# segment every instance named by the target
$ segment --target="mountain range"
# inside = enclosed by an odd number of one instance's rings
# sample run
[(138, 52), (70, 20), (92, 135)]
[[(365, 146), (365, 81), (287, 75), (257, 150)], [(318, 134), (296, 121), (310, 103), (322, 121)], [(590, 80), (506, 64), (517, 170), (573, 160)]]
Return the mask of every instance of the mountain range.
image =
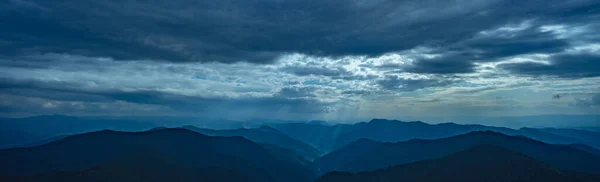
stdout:
[(541, 142), (528, 138), (520, 136), (510, 136), (490, 131), (478, 131), (442, 139), (432, 140), (414, 139), (409, 141), (394, 143), (380, 142), (367, 139), (362, 139), (354, 142), (340, 149), (330, 153), (316, 160), (315, 164), (322, 174), (333, 171), (344, 171), (355, 172), (375, 170), (391, 166), (409, 163), (424, 160), (437, 158), (468, 149), (475, 146), (485, 144), (499, 146), (531, 157), (536, 160), (547, 163), (558, 168), (577, 171), (600, 174), (600, 156), (574, 148), (562, 145), (554, 145)]
[(186, 129), (165, 129), (156, 131), (138, 132), (120, 132), (107, 130), (71, 136), (60, 140), (39, 146), (26, 148), (19, 148), (0, 150), (0, 176), (26, 176), (37, 175), (61, 171), (75, 171), (89, 169), (99, 166), (106, 162), (142, 153), (151, 152), (158, 155), (160, 159), (187, 168), (201, 168), (214, 167), (234, 170), (248, 177), (254, 181), (289, 181), (294, 182), (309, 181), (315, 177), (313, 170), (303, 164), (297, 163), (295, 159), (287, 159), (289, 154), (276, 153), (281, 150), (270, 150), (260, 145), (242, 137), (215, 137), (203, 135)]
[(576, 129), (531, 128), (514, 129), (501, 127), (495, 127), (480, 125), (461, 125), (452, 123), (430, 124), (418, 121), (409, 122), (405, 122), (394, 120), (374, 119), (368, 122), (364, 122), (353, 124), (343, 124), (329, 125), (305, 123), (296, 123), (276, 124), (270, 125), (275, 129), (279, 130), (324, 152), (330, 152), (357, 140), (363, 138), (386, 142), (394, 142), (407, 141), (413, 139), (438, 139), (468, 133), (474, 131), (492, 131), (509, 135), (522, 135), (537, 140), (553, 144), (581, 144), (591, 146), (600, 149), (600, 133)]
[(281, 132), (268, 126), (264, 126), (257, 128), (253, 128), (247, 129), (243, 128), (239, 129), (223, 130), (216, 130), (212, 129), (200, 128), (193, 126), (188, 125), (181, 128), (188, 129), (199, 133), (211, 136), (241, 136), (257, 143), (267, 144), (272, 145), (283, 147), (291, 150), (298, 154), (303, 158), (309, 161), (311, 161), (321, 156), (321, 152), (313, 147), (302, 142), (292, 138)]
[(335, 172), (329, 173), (315, 181), (318, 182), (389, 182), (393, 181), (412, 182), (471, 182), (492, 181), (515, 182), (530, 182), (534, 181), (545, 182), (592, 182), (599, 181), (600, 177), (569, 171), (561, 170), (516, 152), (504, 148), (491, 145), (478, 145), (469, 149), (452, 154), (441, 158), (421, 161), (402, 165), (395, 166), (373, 171), (356, 173), (340, 172)]
[(147, 122), (125, 118), (109, 118), (108, 124), (119, 121), (126, 122), (101, 130), (95, 130), (106, 126), (102, 117), (90, 118), (51, 116), (50, 119), (65, 119), (72, 127), (64, 125), (50, 126), (55, 120), (42, 122), (41, 126), (52, 127), (47, 132), (34, 126), (43, 116), (19, 120), (1, 120), (2, 124), (9, 123), (1, 134), (1, 141), (13, 147), (0, 150), (0, 181), (7, 181), (157, 181), (225, 181), (272, 182), (349, 181), (438, 181), (442, 179), (449, 181), (595, 181), (600, 173), (600, 152), (597, 148), (599, 133), (582, 129), (550, 128), (525, 128), (515, 129), (477, 125), (461, 125), (452, 123), (432, 124), (416, 121), (412, 122), (378, 119), (356, 124), (329, 124), (322, 121), (286, 123), (281, 121), (254, 127), (229, 123), (214, 126), (232, 126), (218, 129), (174, 124), (160, 126), (158, 122)]
[(511, 135), (523, 135), (530, 138), (553, 144), (583, 144), (600, 149), (600, 135), (594, 127), (582, 127), (574, 129), (563, 128), (559, 129), (549, 128), (524, 128), (516, 129), (478, 125), (464, 125), (451, 123), (429, 124), (422, 122), (405, 122), (393, 120), (375, 119), (370, 121), (353, 124), (328, 124), (324, 121), (313, 121), (307, 122), (275, 120), (262, 120), (258, 119), (247, 121), (219, 120), (206, 118), (192, 117), (81, 117), (58, 115), (42, 115), (33, 117), (19, 118), (0, 118), (0, 125), (4, 127), (0, 128), (0, 148), (6, 148), (24, 146), (30, 146), (43, 143), (59, 136), (77, 134), (108, 129), (119, 131), (144, 131), (159, 127), (169, 127), (194, 126), (200, 128), (209, 128), (215, 130), (233, 130), (241, 128), (256, 128), (266, 125), (270, 126), (291, 137), (315, 148), (321, 153), (327, 153), (361, 138), (367, 138), (379, 141), (392, 142), (406, 141), (412, 139), (437, 139), (475, 131), (484, 131), (488, 130)]

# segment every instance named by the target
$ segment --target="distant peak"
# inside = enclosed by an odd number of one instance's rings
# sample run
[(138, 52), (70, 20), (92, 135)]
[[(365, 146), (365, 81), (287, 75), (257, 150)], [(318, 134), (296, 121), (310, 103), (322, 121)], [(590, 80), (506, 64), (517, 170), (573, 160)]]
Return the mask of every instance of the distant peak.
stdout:
[(393, 120), (383, 119), (379, 119), (375, 118), (377, 119), (373, 119), (369, 122), (367, 123), (382, 124), (395, 124), (399, 123), (412, 124), (423, 124), (428, 125), (428, 124), (421, 121), (409, 121)]
[(271, 127), (272, 126), (267, 125), (264, 125), (260, 126), (260, 129), (275, 129)]
[(312, 120), (307, 123), (309, 124), (324, 125), (328, 125), (327, 121), (317, 120)]
[(473, 131), (469, 133), (478, 134), (500, 134), (502, 133), (498, 133), (490, 130), (481, 130), (477, 131)]
[(452, 122), (446, 122), (444, 123), (440, 123), (436, 125), (444, 126), (449, 125), (453, 126), (460, 125)]
[(386, 122), (391, 121), (387, 119), (373, 118), (375, 119), (373, 119), (369, 122)]
[(157, 127), (153, 128), (147, 131), (155, 131), (159, 130), (168, 129), (167, 127)]
[(279, 132), (279, 131), (272, 127), (267, 125), (262, 125), (262, 126), (258, 128), (258, 129), (262, 131), (275, 132)]
[(177, 132), (188, 132), (200, 134), (200, 133), (195, 132), (191, 130), (184, 128), (163, 128), (165, 129), (156, 130), (152, 130), (144, 132), (141, 133), (160, 133)]
[(185, 125), (179, 128), (192, 129), (197, 129), (199, 128), (193, 125)]
[(369, 123), (392, 123), (397, 122), (401, 122), (403, 121), (395, 120), (382, 119), (374, 118), (376, 119), (372, 119)]

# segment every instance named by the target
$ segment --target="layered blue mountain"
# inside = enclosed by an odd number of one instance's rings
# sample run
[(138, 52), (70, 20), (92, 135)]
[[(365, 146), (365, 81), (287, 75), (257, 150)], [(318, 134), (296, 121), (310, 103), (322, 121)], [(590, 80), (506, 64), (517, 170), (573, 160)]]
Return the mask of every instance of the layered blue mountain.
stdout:
[(57, 115), (44, 115), (24, 118), (0, 118), (0, 124), (2, 128), (0, 134), (0, 148), (31, 146), (35, 144), (41, 144), (60, 136), (96, 131), (106, 129), (122, 131), (143, 131), (158, 127), (177, 127), (187, 125), (193, 125), (201, 128), (220, 129), (235, 129), (250, 125), (255, 127), (257, 122), (269, 125), (289, 136), (304, 143), (308, 144), (322, 152), (329, 152), (361, 138), (367, 138), (380, 141), (391, 142), (405, 141), (412, 139), (437, 139), (475, 131), (491, 130), (509, 135), (523, 135), (538, 140), (554, 144), (583, 144), (600, 149), (598, 132), (594, 132), (582, 130), (521, 128), (517, 130), (507, 128), (478, 125), (461, 125), (449, 123), (431, 125), (421, 122), (404, 122), (392, 120), (375, 119), (369, 122), (353, 124), (341, 124), (329, 125), (323, 121), (315, 121), (304, 123), (285, 123), (290, 121), (270, 120), (254, 120), (245, 122), (241, 121), (218, 120), (194, 117), (80, 117)]
[(576, 127), (578, 128), (574, 128), (576, 129), (589, 131), (596, 132), (600, 132), (600, 127)]
[(321, 123), (286, 123), (282, 124), (271, 124), (270, 126), (284, 133), (289, 136), (312, 146), (316, 148), (325, 153), (334, 150), (336, 143), (336, 138), (341, 134), (353, 128), (353, 125), (339, 124), (333, 125), (329, 125)]
[(272, 150), (260, 144), (255, 143), (242, 137), (216, 137), (203, 135), (186, 129), (164, 129), (155, 131), (139, 132), (120, 132), (107, 130), (70, 136), (60, 140), (39, 146), (26, 148), (17, 148), (0, 150), (0, 176), (20, 176), (49, 175), (61, 171), (75, 171), (90, 170), (107, 162), (150, 152), (163, 161), (186, 168), (198, 169), (215, 167), (221, 169), (236, 171), (254, 181), (277, 182), (302, 182), (309, 181), (315, 178), (315, 172), (306, 165), (298, 163), (296, 159), (290, 159), (288, 153), (278, 153), (283, 150)]
[(293, 151), (306, 160), (311, 161), (321, 156), (321, 152), (313, 147), (302, 142), (292, 138), (269, 126), (263, 126), (259, 128), (243, 129), (221, 130), (208, 129), (204, 128), (199, 128), (192, 126), (184, 126), (183, 128), (191, 130), (205, 135), (214, 136), (240, 136), (248, 139), (257, 143), (279, 146), (285, 148), (289, 149)]
[(28, 146), (32, 146), (32, 144), (42, 144), (59, 136), (70, 135), (103, 130), (107, 129), (121, 131), (145, 131), (153, 128), (166, 126), (167, 127), (176, 127), (193, 124), (197, 126), (218, 129), (228, 129), (239, 128), (243, 126), (243, 122), (237, 121), (211, 119), (195, 117), (110, 117), (87, 117), (56, 115), (42, 115), (33, 117), (17, 118), (0, 118), (0, 148), (4, 148)]
[(8, 148), (12, 147), (25, 145), (29, 143), (32, 143), (37, 142), (43, 139), (44, 137), (37, 134), (34, 134), (23, 131), (7, 129), (3, 128), (1, 129), (0, 130), (0, 149), (3, 148)]
[(529, 156), (534, 159), (543, 162), (560, 169), (600, 174), (600, 156), (571, 147), (562, 145), (554, 145), (545, 143), (521, 136), (510, 136), (503, 134), (490, 131), (476, 131), (447, 138), (432, 140), (415, 139), (409, 141), (393, 143), (381, 142), (365, 139), (359, 140), (326, 155), (318, 159), (314, 162), (322, 174), (334, 171), (358, 172), (375, 170), (397, 165), (443, 157), (479, 145), (487, 144), (502, 147)]
[(339, 172), (335, 172), (329, 173), (316, 180), (316, 182), (389, 182), (393, 181), (412, 182), (478, 182), (485, 181), (508, 182), (591, 182), (600, 181), (600, 177), (591, 175), (558, 169), (527, 156), (504, 148), (491, 145), (478, 145), (469, 149), (455, 153), (445, 157), (390, 167), (374, 171), (357, 173)]
[(597, 149), (586, 145), (578, 144), (567, 144), (562, 146), (567, 146), (573, 148), (583, 151), (593, 154), (598, 155), (600, 155), (600, 150)]
[(569, 129), (549, 128), (540, 128), (542, 129), (537, 129), (543, 132), (561, 136), (563, 136), (571, 138), (578, 140), (581, 144), (585, 144), (597, 148), (595, 149), (600, 149), (600, 134), (599, 132), (595, 132), (583, 130), (573, 129)]
[(290, 136), (313, 146), (324, 152), (329, 152), (344, 146), (359, 139), (364, 138), (386, 142), (394, 142), (405, 141), (413, 139), (439, 139), (467, 133), (474, 131), (492, 131), (510, 135), (521, 135), (548, 143), (555, 144), (581, 144), (599, 148), (597, 137), (598, 133), (580, 130), (568, 130), (571, 132), (551, 132), (547, 129), (522, 128), (517, 130), (508, 128), (479, 125), (461, 125), (452, 123), (432, 124), (417, 121), (411, 122), (405, 122), (394, 120), (374, 119), (369, 122), (365, 122), (354, 124), (345, 124), (329, 125), (305, 123), (273, 124), (274, 128)]

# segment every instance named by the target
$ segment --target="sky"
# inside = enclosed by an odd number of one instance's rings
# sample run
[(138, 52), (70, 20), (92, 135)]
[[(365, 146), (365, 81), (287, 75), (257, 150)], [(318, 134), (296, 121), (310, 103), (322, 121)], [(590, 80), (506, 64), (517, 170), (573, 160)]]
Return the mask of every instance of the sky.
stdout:
[(190, 0), (76, 0), (0, 0), (0, 116), (13, 117), (49, 114), (137, 116), (202, 116), (234, 119), (263, 118), (305, 120), (313, 119), (341, 121), (377, 118), (408, 118), (480, 116), (572, 115), (600, 115), (600, 0), (460, 0), (448, 1), (426, 0), (237, 0), (204, 1)]

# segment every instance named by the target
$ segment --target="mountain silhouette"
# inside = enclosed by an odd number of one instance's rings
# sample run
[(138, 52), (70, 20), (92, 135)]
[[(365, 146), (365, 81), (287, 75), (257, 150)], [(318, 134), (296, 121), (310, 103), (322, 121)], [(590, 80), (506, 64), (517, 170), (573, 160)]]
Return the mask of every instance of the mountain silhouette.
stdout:
[(150, 122), (145, 122), (132, 119), (122, 118), (112, 118), (90, 117), (81, 117), (61, 115), (41, 115), (37, 116), (20, 118), (13, 118), (0, 120), (0, 124), (6, 129), (9, 129), (42, 135), (45, 137), (67, 134), (76, 134), (107, 129), (125, 131), (142, 131), (158, 126), (154, 123)]
[(599, 181), (600, 177), (567, 171), (560, 170), (521, 154), (504, 148), (491, 145), (478, 145), (464, 151), (458, 152), (442, 158), (422, 161), (387, 168), (369, 172), (363, 172), (354, 174), (345, 172), (335, 172), (329, 173), (315, 181), (318, 182), (386, 182), (391, 181), (414, 182), (436, 182), (440, 181), (449, 182), (479, 182), (483, 181), (506, 182), (590, 182)]
[(595, 132), (583, 130), (573, 129), (568, 129), (548, 128), (540, 128), (542, 129), (537, 129), (544, 132), (567, 137), (582, 141), (579, 143), (594, 147), (597, 149), (600, 149), (600, 134), (599, 132)]
[(315, 164), (319, 169), (322, 174), (332, 171), (340, 171), (357, 172), (374, 170), (396, 165), (441, 157), (479, 145), (486, 144), (494, 145), (506, 148), (526, 155), (561, 169), (593, 173), (600, 173), (600, 156), (570, 147), (548, 144), (524, 137), (515, 136), (511, 136), (489, 131), (477, 131), (442, 139), (432, 140), (427, 140), (417, 139), (404, 142), (392, 143), (383, 143), (364, 139), (350, 144), (340, 149), (315, 160)]
[(124, 157), (90, 169), (75, 171), (65, 171), (29, 176), (5, 177), (0, 179), (7, 182), (79, 182), (83, 181), (88, 182), (163, 182), (168, 181), (191, 182), (201, 181), (212, 182), (252, 182), (249, 178), (235, 171), (213, 167), (199, 168), (193, 168), (181, 165), (171, 163), (162, 159), (160, 154), (152, 154), (148, 153), (137, 153), (134, 155)]
[(283, 147), (289, 149), (293, 151), (305, 159), (311, 161), (321, 156), (321, 154), (318, 150), (311, 146), (288, 136), (275, 129), (268, 126), (263, 126), (259, 128), (245, 129), (221, 130), (215, 130), (211, 129), (199, 128), (192, 126), (184, 126), (183, 128), (191, 130), (205, 135), (214, 136), (240, 136), (248, 139), (255, 142), (265, 144), (273, 145)]
[(107, 161), (114, 160), (139, 153), (145, 153), (149, 151), (160, 155), (160, 159), (164, 160), (176, 165), (187, 166), (191, 168), (201, 168), (214, 167), (237, 171), (255, 181), (289, 181), (300, 182), (309, 181), (315, 177), (315, 173), (307, 166), (295, 162), (297, 159), (285, 159), (286, 154), (277, 154), (278, 150), (268, 150), (263, 146), (241, 137), (215, 137), (203, 135), (186, 129), (165, 129), (156, 131), (138, 132), (120, 132), (107, 130), (71, 136), (61, 140), (35, 147), (0, 150), (0, 176), (27, 176), (64, 171), (77, 171), (89, 169), (98, 166)]
[(582, 137), (571, 137), (574, 135), (569, 135), (565, 136), (555, 132), (551, 133), (544, 130), (531, 128), (522, 128), (517, 130), (508, 128), (479, 125), (463, 125), (452, 123), (430, 124), (418, 121), (406, 122), (394, 120), (378, 119), (374, 119), (368, 122), (364, 122), (353, 124), (344, 124), (328, 125), (305, 123), (272, 124), (274, 128), (298, 140), (302, 141), (315, 147), (324, 152), (330, 152), (362, 138), (366, 138), (378, 141), (387, 142), (396, 142), (407, 141), (413, 139), (439, 139), (467, 133), (474, 131), (492, 131), (502, 133), (508, 135), (522, 135), (537, 140), (553, 144), (583, 144), (594, 147), (599, 140), (591, 135), (586, 135)]
[(22, 131), (16, 130), (12, 130), (3, 128), (1, 129), (0, 130), (0, 149), (4, 148), (8, 148), (25, 145), (25, 144), (32, 143), (42, 140), (45, 137), (40, 135)]
[(575, 129), (588, 131), (600, 133), (600, 127), (576, 127)]
[[(193, 124), (201, 127), (217, 129), (229, 129), (241, 127), (243, 122), (239, 121), (194, 117), (162, 116), (152, 116), (148, 117), (140, 116), (125, 116), (121, 117), (103, 116), (77, 116), (55, 115), (40, 115), (36, 116), (19, 118), (0, 118), (0, 144), (0, 148), (5, 148), (19, 146), (27, 146), (31, 143), (46, 140), (53, 137), (64, 135), (70, 135), (103, 130), (107, 129), (119, 131), (144, 131), (158, 127), (176, 127)], [(8, 135), (11, 132), (21, 132), (20, 137), (13, 135)], [(7, 136), (3, 136), (6, 132)]]
[(597, 149), (586, 145), (580, 144), (567, 144), (569, 145), (564, 145), (566, 146), (581, 150), (582, 151), (583, 151), (593, 154), (600, 155), (600, 150)]

